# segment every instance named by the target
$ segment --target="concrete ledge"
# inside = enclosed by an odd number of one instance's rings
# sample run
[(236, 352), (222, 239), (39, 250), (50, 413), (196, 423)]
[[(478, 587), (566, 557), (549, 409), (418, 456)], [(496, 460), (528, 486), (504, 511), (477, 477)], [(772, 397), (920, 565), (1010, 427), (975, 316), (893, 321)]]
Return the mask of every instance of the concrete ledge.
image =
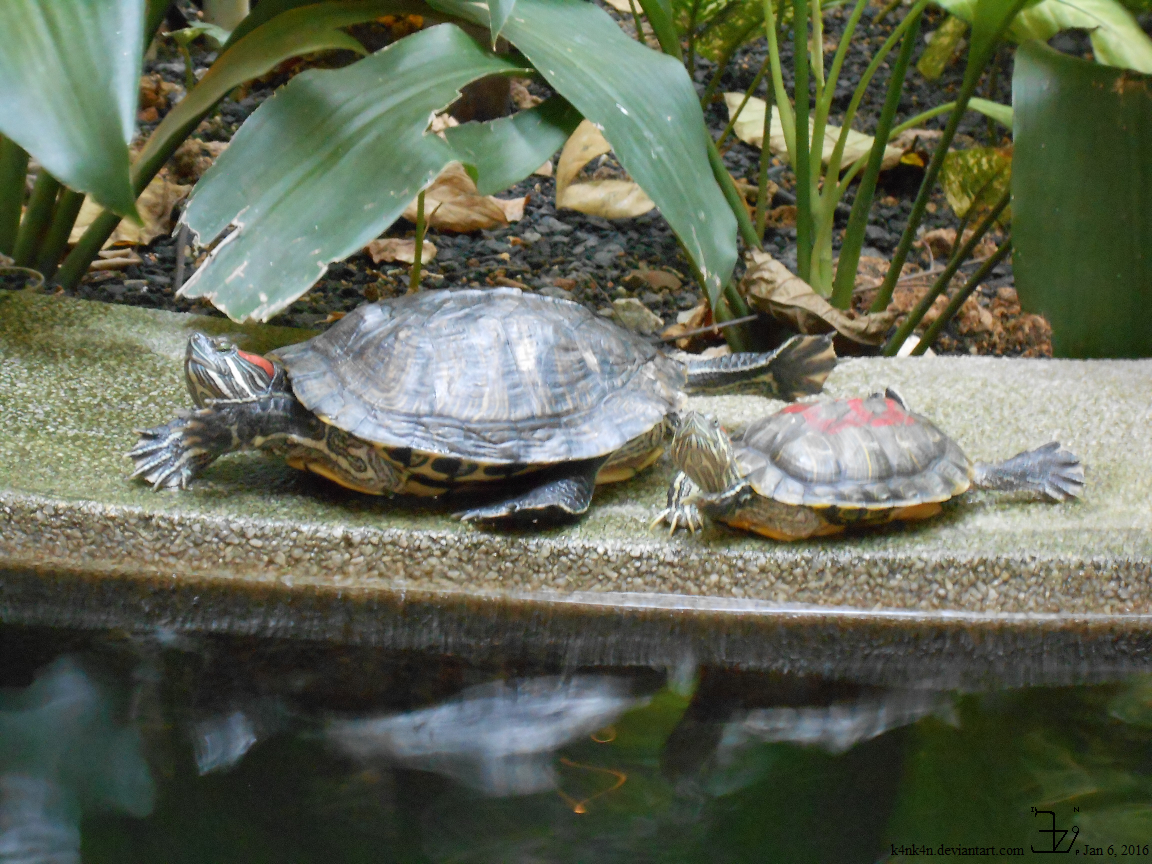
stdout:
[[(191, 328), (231, 334), (251, 350), (265, 350), (307, 334), (272, 328), (239, 328), (224, 321), (20, 293), (0, 298), (0, 620), (91, 627), (169, 627), (329, 639), (472, 654), (532, 651), (568, 663), (721, 663), (896, 683), (928, 682), (941, 686), (1096, 680), (1152, 665), (1152, 361), (1019, 361), (973, 358), (846, 361), (828, 382), (833, 395), (861, 394), (895, 384), (916, 409), (933, 417), (975, 458), (999, 458), (1058, 436), (1087, 463), (1087, 497), (1063, 506), (983, 493), (966, 496), (933, 522), (826, 541), (779, 545), (716, 527), (694, 537), (650, 532), (646, 526), (662, 505), (669, 468), (599, 492), (589, 517), (581, 525), (534, 534), (496, 534), (462, 526), (440, 511), (355, 495), (256, 455), (222, 459), (191, 491), (157, 494), (126, 480), (133, 428), (159, 423), (186, 404), (179, 363)], [(774, 405), (750, 396), (696, 400), (736, 428)]]

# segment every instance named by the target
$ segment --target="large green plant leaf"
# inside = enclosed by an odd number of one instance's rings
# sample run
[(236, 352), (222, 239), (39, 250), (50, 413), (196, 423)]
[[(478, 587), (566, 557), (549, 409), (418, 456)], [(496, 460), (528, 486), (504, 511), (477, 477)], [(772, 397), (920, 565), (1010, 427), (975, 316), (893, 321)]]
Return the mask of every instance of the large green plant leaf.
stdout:
[[(285, 59), (315, 51), (340, 48), (364, 54), (363, 45), (338, 29), (388, 13), (403, 13), (419, 5), (415, 0), (353, 0), (353, 2), (315, 4), (289, 10), (248, 31), (239, 41), (229, 41), (230, 47), (223, 52), (194, 89), (169, 112), (150, 137), (135, 166), (153, 172), (160, 166), (151, 164), (158, 158), (166, 159), (209, 110), (232, 89), (269, 71)], [(138, 186), (151, 178), (135, 177)]]
[[(505, 26), (504, 34), (531, 62), (553, 88), (603, 131), (621, 165), (655, 202), (701, 272), (710, 300), (717, 300), (736, 263), (736, 220), (711, 172), (708, 159), (708, 134), (695, 90), (682, 64), (627, 37), (603, 10), (581, 0), (520, 0)], [(485, 6), (463, 0), (435, 0), (434, 6), (486, 25)]]
[(524, 74), (529, 71), (493, 54), (454, 25), (440, 25), (409, 36), (347, 68), (306, 71), (262, 105), (239, 130), (230, 146), (200, 182), (185, 214), (186, 223), (204, 240), (215, 238), (231, 225), (237, 226), (181, 291), (186, 297), (206, 296), (234, 320), (267, 319), (304, 293), (325, 271), (329, 263), (356, 252), (393, 222), (415, 195), (457, 156), (449, 144), (426, 131), (431, 114), (458, 99), (459, 87), (490, 74)]
[(0, 11), (0, 132), (34, 156), (48, 172), (72, 189), (85, 192), (116, 213), (138, 219), (129, 174), (129, 144), (134, 133), (139, 84), (144, 12), (144, 0), (107, 0), (79, 3), (74, 0), (3, 0)]
[(1027, 42), (1017, 51), (1013, 83), (1015, 149), (1012, 170), (1014, 269), (1022, 305), (1045, 315), (1053, 326), (1053, 352), (1064, 357), (1116, 357), (1152, 356), (1152, 251), (1152, 77), (1102, 66), (1061, 54), (1039, 43)]
[(489, 122), (467, 124), (446, 129), (444, 134), (464, 164), (474, 167), (478, 194), (490, 195), (508, 188), (531, 174), (561, 148), (583, 118), (563, 97), (553, 97), (537, 107)]
[[(1031, 39), (1046, 41), (1062, 29), (1089, 29), (1096, 60), (1106, 65), (1152, 73), (1152, 41), (1140, 27), (1131, 13), (1115, 0), (1043, 0), (1022, 10), (1007, 31), (1007, 36), (1018, 43)], [(972, 21), (977, 0), (934, 0), (954, 15), (968, 22)]]

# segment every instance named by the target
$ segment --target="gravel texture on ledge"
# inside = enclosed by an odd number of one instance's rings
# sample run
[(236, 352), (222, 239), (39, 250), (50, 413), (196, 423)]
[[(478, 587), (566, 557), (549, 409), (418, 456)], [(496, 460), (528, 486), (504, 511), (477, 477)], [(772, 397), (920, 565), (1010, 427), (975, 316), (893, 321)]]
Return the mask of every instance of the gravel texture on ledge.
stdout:
[[(544, 651), (568, 662), (676, 663), (688, 656), (706, 661), (875, 679), (943, 682), (1077, 680), (1144, 666), (1152, 640), (1152, 442), (1147, 432), (1152, 395), (1152, 361), (1032, 361), (969, 357), (843, 361), (828, 383), (832, 395), (862, 394), (894, 384), (916, 409), (937, 420), (975, 458), (1000, 458), (1058, 435), (1087, 465), (1087, 495), (1081, 502), (1053, 505), (1018, 496), (971, 493), (933, 521), (820, 541), (778, 544), (718, 527), (673, 537), (647, 527), (662, 507), (670, 466), (663, 463), (636, 480), (599, 490), (589, 516), (577, 525), (533, 533), (484, 532), (451, 519), (451, 508), (395, 502), (347, 492), (257, 454), (226, 457), (185, 493), (155, 493), (127, 479), (132, 430), (163, 421), (187, 404), (180, 363), (187, 334), (195, 327), (231, 334), (251, 351), (307, 337), (307, 331), (242, 327), (220, 320), (22, 293), (0, 295), (0, 620), (91, 626), (195, 628), (323, 638), (475, 653), (496, 649)], [(714, 397), (693, 400), (734, 429), (778, 405), (756, 397)]]

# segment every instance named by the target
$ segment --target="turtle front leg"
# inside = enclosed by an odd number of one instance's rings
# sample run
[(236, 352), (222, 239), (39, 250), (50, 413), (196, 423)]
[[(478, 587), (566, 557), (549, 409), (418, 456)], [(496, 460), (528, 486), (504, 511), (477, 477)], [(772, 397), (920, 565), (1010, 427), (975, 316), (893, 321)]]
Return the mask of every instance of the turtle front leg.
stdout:
[(472, 509), (456, 514), (463, 521), (513, 526), (572, 521), (586, 512), (590, 505), (596, 483), (596, 476), (605, 462), (605, 457), (563, 464), (553, 471), (543, 472), (544, 481), (524, 494), (486, 506)]
[(147, 430), (138, 430), (140, 440), (128, 454), (135, 466), (132, 477), (141, 477), (156, 489), (183, 488), (217, 458), (229, 452), (265, 446), (283, 441), (289, 434), (311, 435), (319, 421), (302, 411), (294, 398), (283, 394), (274, 394), (257, 399), (233, 402), (219, 402), (210, 407), (183, 413), (167, 423)]
[(651, 529), (663, 522), (669, 524), (669, 534), (675, 533), (678, 528), (683, 527), (694, 533), (704, 527), (704, 520), (695, 502), (704, 491), (682, 471), (675, 475), (668, 488), (666, 508), (659, 513), (650, 525)]
[(973, 484), (981, 488), (1002, 491), (1032, 491), (1041, 493), (1056, 501), (1063, 501), (1081, 496), (1084, 486), (1084, 473), (1082, 464), (1076, 456), (1056, 442), (1050, 442), (1040, 447), (1020, 454), (998, 463), (976, 463), (974, 467)]

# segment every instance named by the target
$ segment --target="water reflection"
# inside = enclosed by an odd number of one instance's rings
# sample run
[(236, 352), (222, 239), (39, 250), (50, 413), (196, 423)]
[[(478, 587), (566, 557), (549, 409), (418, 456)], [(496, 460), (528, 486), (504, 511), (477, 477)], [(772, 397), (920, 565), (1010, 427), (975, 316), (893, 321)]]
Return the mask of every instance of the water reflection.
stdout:
[(114, 720), (112, 699), (105, 688), (94, 682), (73, 658), (64, 657), (44, 668), (29, 687), (0, 692), (0, 861), (13, 864), (79, 864), (81, 843), (80, 820), (83, 811), (119, 810), (141, 818), (152, 812), (155, 792), (149, 769), (142, 756), (139, 732)]
[(580, 675), (569, 678), (549, 677), (494, 682), (471, 687), (449, 702), (426, 709), (386, 717), (335, 721), (328, 726), (328, 738), (340, 751), (362, 760), (384, 757), (406, 767), (435, 772), (492, 796), (525, 795), (557, 788), (554, 755), (557, 750), (608, 725), (626, 711), (647, 702), (632, 695), (628, 679), (601, 675)]
[[(673, 682), (666, 670), (557, 668), (521, 655), (486, 664), (450, 657), (272, 640), (139, 638), (0, 627), (0, 863), (58, 864), (122, 862), (350, 862), (625, 862), (862, 862), (920, 860), (895, 850), (917, 847), (1027, 848), (1045, 841), (1034, 807), (1061, 828), (1077, 827), (1079, 848), (1143, 847), (1152, 840), (1152, 677), (1081, 688), (1039, 688), (967, 694), (894, 690), (816, 678), (707, 669)], [(933, 860), (973, 860), (969, 854), (933, 854)]]

